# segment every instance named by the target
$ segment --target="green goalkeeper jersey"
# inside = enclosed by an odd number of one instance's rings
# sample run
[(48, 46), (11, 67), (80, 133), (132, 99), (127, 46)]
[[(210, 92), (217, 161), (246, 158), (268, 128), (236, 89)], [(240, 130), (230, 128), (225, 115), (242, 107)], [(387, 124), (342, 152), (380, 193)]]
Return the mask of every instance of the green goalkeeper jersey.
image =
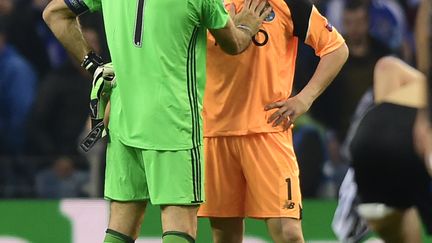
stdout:
[(111, 101), (111, 111), (109, 129), (116, 132), (123, 143), (129, 146), (145, 149), (160, 150), (177, 150), (188, 149), (199, 146), (202, 142), (202, 121), (201, 114), (203, 97), (206, 78), (206, 29), (219, 29), (225, 27), (228, 19), (228, 15), (221, 0), (64, 0), (74, 13), (80, 14), (88, 10), (93, 11), (102, 10), (107, 40), (116, 76), (116, 87), (112, 90)]

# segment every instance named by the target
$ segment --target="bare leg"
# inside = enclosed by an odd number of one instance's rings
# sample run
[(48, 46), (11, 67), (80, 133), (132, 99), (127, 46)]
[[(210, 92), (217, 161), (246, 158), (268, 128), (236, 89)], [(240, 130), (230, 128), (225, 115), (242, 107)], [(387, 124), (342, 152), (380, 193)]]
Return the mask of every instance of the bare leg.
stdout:
[(196, 239), (197, 221), (197, 216), (198, 206), (163, 206), (161, 215), (162, 219), (162, 224), (163, 232), (172, 231), (181, 232), (187, 234), (193, 238)]
[(244, 219), (235, 217), (231, 218), (218, 218), (210, 218), (211, 228), (212, 226), (213, 239), (215, 243), (240, 243), (243, 241), (244, 227)]
[(130, 202), (125, 202), (111, 201), (110, 211), (111, 209), (110, 215), (109, 224), (108, 228), (123, 234), (129, 236), (134, 239), (138, 237), (142, 223), (144, 218), (144, 214), (147, 202), (148, 201)]
[(369, 225), (385, 242), (390, 243), (421, 243), (421, 226), (417, 211), (415, 208), (411, 208), (403, 211), (397, 211), (389, 215), (384, 218), (377, 220), (368, 220)]
[(266, 222), (268, 230), (274, 242), (279, 243), (303, 243), (304, 241), (303, 237), (301, 224), (301, 220), (290, 218), (268, 218)]

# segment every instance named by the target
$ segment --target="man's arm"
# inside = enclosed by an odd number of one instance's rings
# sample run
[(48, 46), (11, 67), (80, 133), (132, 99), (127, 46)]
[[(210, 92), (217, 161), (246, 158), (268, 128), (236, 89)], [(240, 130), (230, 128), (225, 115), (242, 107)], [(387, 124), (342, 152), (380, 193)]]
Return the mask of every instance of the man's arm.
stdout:
[(4, 77), (9, 83), (6, 90), (9, 90), (11, 99), (8, 103), (9, 108), (12, 112), (9, 117), (9, 123), (6, 130), (6, 134), (1, 134), (8, 139), (6, 147), (12, 151), (19, 151), (24, 147), (23, 140), (26, 134), (24, 133), (28, 115), (31, 110), (35, 95), (37, 79), (34, 70), (28, 65), (20, 61), (16, 61), (11, 65), (13, 69), (9, 70), (6, 67), (6, 72)]
[(288, 33), (288, 36), (293, 35), (314, 49), (316, 55), (321, 58), (314, 74), (305, 87), (295, 96), (283, 101), (275, 102), (266, 106), (264, 110), (279, 109), (269, 117), (268, 124), (273, 122), (273, 126), (277, 126), (283, 122), (283, 129), (288, 129), (298, 117), (307, 111), (315, 100), (327, 87), (333, 80), (339, 72), (348, 57), (348, 49), (342, 37), (332, 25), (318, 11), (308, 0), (304, 0), (290, 1), (286, 0), (286, 2), (293, 25), (292, 33)]
[[(74, 0), (52, 0), (43, 13), (43, 18), (56, 37), (63, 45), (70, 54), (88, 71), (93, 75), (92, 91), (90, 96), (91, 100), (90, 104), (91, 110), (92, 129), (90, 133), (80, 145), (84, 151), (88, 151), (96, 142), (100, 137), (104, 136), (104, 125), (103, 121), (105, 114), (105, 109), (109, 99), (109, 94), (114, 84), (114, 80), (115, 76), (113, 67), (110, 63), (104, 64), (103, 59), (91, 50), (83, 35), (78, 21), (77, 16), (89, 10), (88, 6), (80, 1)], [(92, 4), (94, 9), (99, 5)]]
[(211, 34), (215, 37), (216, 41), (220, 46), (222, 50), (228, 54), (235, 55), (242, 52), (250, 45), (252, 37), (258, 32), (260, 26), (264, 20), (272, 10), (266, 1), (254, 0), (245, 0), (244, 6), (242, 10), (236, 14), (234, 5), (231, 4), (229, 13), (231, 14), (225, 27), (221, 29), (210, 29)]
[(309, 82), (302, 90), (302, 91), (295, 96), (285, 101), (281, 101), (270, 104), (265, 107), (265, 110), (269, 110), (277, 108), (280, 109), (271, 115), (268, 121), (270, 123), (274, 121), (273, 126), (277, 126), (287, 119), (289, 120), (284, 125), (285, 130), (289, 128), (298, 117), (307, 111), (318, 96), (323, 92), (336, 76), (348, 58), (348, 49), (345, 43), (335, 50), (321, 57), (320, 61), (314, 74)]
[(430, 0), (423, 0), (419, 6), (416, 21), (415, 32), (417, 51), (418, 52), (417, 57), (417, 62), (418, 70), (429, 76), (429, 71), (431, 59), (430, 55), (431, 55), (429, 39), (430, 35), (429, 31), (430, 27), (429, 23), (431, 23), (430, 14), (432, 8), (432, 4)]
[(49, 27), (56, 37), (63, 45), (66, 49), (77, 61), (81, 62), (84, 58), (91, 50), (89, 46), (83, 36), (81, 30), (81, 28), (76, 15), (73, 11), (72, 12), (63, 0), (52, 0), (48, 5), (43, 12), (43, 18)]
[(251, 41), (251, 36), (250, 34), (235, 27), (235, 25), (232, 19), (229, 19), (227, 25), (222, 29), (211, 29), (209, 30), (214, 37), (216, 41), (223, 51), (228, 54), (233, 55), (240, 54), (250, 45)]
[(339, 72), (346, 61), (349, 53), (348, 48), (345, 43), (334, 51), (321, 57), (320, 61), (314, 74), (309, 82), (297, 96), (301, 100), (309, 107), (310, 107), (313, 102), (328, 86), (333, 80)]

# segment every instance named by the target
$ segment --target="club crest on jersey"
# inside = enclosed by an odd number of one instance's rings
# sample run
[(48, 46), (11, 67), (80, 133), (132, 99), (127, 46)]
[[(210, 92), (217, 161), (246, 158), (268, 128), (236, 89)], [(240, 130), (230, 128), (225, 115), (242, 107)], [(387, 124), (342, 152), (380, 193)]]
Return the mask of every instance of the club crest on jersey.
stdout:
[(275, 18), (275, 13), (273, 9), (269, 14), (264, 20), (266, 22), (270, 22), (274, 20)]

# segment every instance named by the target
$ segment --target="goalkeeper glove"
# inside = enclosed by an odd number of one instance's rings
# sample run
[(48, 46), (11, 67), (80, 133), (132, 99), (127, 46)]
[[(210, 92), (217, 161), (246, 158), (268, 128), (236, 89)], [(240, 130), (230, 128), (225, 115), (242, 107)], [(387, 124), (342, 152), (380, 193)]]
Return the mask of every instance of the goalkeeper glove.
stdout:
[(92, 128), (90, 132), (81, 143), (80, 146), (85, 152), (89, 151), (100, 138), (106, 135), (106, 132), (103, 120), (105, 115), (105, 110), (109, 100), (112, 88), (115, 86), (115, 76), (113, 67), (111, 63), (103, 64), (102, 59), (91, 51), (85, 58), (82, 64), (83, 67), (93, 74), (92, 89), (90, 95), (90, 108), (91, 124)]

